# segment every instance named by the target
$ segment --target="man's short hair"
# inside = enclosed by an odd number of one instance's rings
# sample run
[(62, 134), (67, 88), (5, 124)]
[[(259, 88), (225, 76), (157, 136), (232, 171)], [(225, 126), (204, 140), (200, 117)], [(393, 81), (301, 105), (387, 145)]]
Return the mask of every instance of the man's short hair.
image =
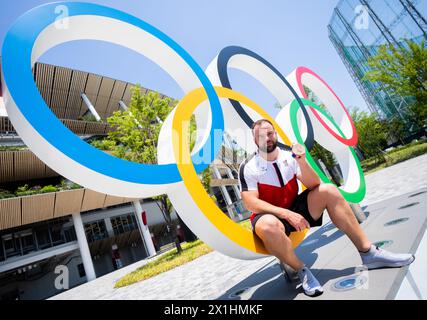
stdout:
[(255, 127), (260, 125), (265, 122), (269, 123), (274, 129), (274, 126), (272, 122), (270, 120), (266, 119), (261, 119), (256, 121), (252, 124), (252, 128), (251, 126), (252, 131), (254, 131)]

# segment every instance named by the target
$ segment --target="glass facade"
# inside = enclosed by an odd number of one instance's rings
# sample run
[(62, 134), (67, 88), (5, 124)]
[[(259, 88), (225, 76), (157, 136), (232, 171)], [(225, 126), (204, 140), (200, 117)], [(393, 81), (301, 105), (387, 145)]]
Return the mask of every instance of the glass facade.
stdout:
[(111, 217), (111, 222), (113, 230), (115, 235), (117, 235), (134, 230), (138, 228), (137, 222), (135, 216), (132, 214), (127, 214), (129, 215), (124, 215), (112, 218)]
[(84, 226), (86, 236), (88, 243), (91, 243), (95, 241), (102, 240), (108, 238), (108, 234), (104, 220), (101, 220), (89, 223), (85, 223)]
[(404, 39), (408, 39), (419, 42), (423, 39), (427, 39), (427, 0), (341, 0), (338, 4), (328, 25), (329, 37), (364, 98), (371, 112), (377, 112), (382, 119), (391, 119), (397, 116), (404, 121), (409, 132), (417, 130), (410, 120), (408, 104), (411, 98), (393, 94), (390, 90), (385, 90), (380, 83), (374, 83), (363, 79), (366, 73), (370, 68), (367, 62), (369, 58), (377, 53), (379, 46), (384, 44), (405, 45)]
[(64, 217), (51, 220), (47, 222), (40, 222), (17, 228), (0, 231), (0, 262), (1, 262), (13, 257), (24, 256), (31, 253), (77, 240), (71, 218), (66, 218)]

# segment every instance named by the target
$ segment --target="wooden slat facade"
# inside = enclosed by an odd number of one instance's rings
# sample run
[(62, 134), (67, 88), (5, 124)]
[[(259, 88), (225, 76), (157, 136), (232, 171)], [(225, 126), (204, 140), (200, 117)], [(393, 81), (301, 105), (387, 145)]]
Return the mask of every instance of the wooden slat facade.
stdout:
[(14, 152), (12, 151), (2, 151), (4, 152), (0, 152), (0, 183), (14, 180), (14, 160), (13, 162), (14, 156)]
[(23, 225), (46, 220), (52, 219), (54, 216), (54, 204), (56, 193), (48, 193), (44, 194), (40, 194), (28, 196), (21, 197), (22, 205), (22, 223)]
[(24, 150), (22, 151), (14, 151), (14, 174), (15, 172), (14, 179), (17, 181), (28, 180), (32, 179), (41, 178), (45, 176), (45, 164), (40, 160), (29, 150)]
[(81, 211), (86, 211), (93, 210), (98, 208), (102, 208), (104, 204), (106, 195), (92, 190), (86, 189), (85, 189)]
[(105, 201), (103, 207), (107, 207), (115, 205), (124, 203), (124, 199), (126, 199), (127, 198), (113, 196), (109, 195), (107, 195), (105, 199)]
[(8, 199), (4, 199), (0, 200), (0, 230), (3, 230), (19, 226), (22, 224), (21, 215), (21, 198), (10, 198)]
[(79, 212), (81, 208), (84, 194), (84, 188), (80, 189), (61, 191), (56, 193), (56, 197), (54, 213), (54, 217), (59, 217), (68, 215)]

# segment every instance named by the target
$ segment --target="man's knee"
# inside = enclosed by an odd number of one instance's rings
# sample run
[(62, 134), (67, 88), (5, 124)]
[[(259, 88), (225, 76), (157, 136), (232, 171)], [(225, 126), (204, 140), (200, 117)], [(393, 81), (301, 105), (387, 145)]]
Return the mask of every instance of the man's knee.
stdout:
[(271, 237), (276, 235), (280, 233), (284, 233), (284, 227), (282, 223), (281, 223), (279, 219), (272, 215), (263, 215), (257, 222), (255, 228), (256, 233), (262, 238), (267, 237)]
[(317, 187), (316, 188), (320, 194), (324, 197), (329, 199), (333, 199), (338, 200), (342, 198), (342, 196), (337, 187), (331, 184), (322, 184)]

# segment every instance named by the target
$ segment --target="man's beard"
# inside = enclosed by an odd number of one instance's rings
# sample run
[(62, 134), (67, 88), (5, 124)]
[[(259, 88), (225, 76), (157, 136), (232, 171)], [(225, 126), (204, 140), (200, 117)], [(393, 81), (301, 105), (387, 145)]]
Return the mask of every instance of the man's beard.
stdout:
[(273, 144), (269, 146), (267, 146), (267, 153), (270, 153), (274, 151), (277, 147), (277, 141), (273, 142)]
[(277, 147), (277, 141), (273, 142), (271, 145), (267, 145), (260, 147), (258, 146), (260, 151), (263, 152), (270, 153), (274, 151)]

